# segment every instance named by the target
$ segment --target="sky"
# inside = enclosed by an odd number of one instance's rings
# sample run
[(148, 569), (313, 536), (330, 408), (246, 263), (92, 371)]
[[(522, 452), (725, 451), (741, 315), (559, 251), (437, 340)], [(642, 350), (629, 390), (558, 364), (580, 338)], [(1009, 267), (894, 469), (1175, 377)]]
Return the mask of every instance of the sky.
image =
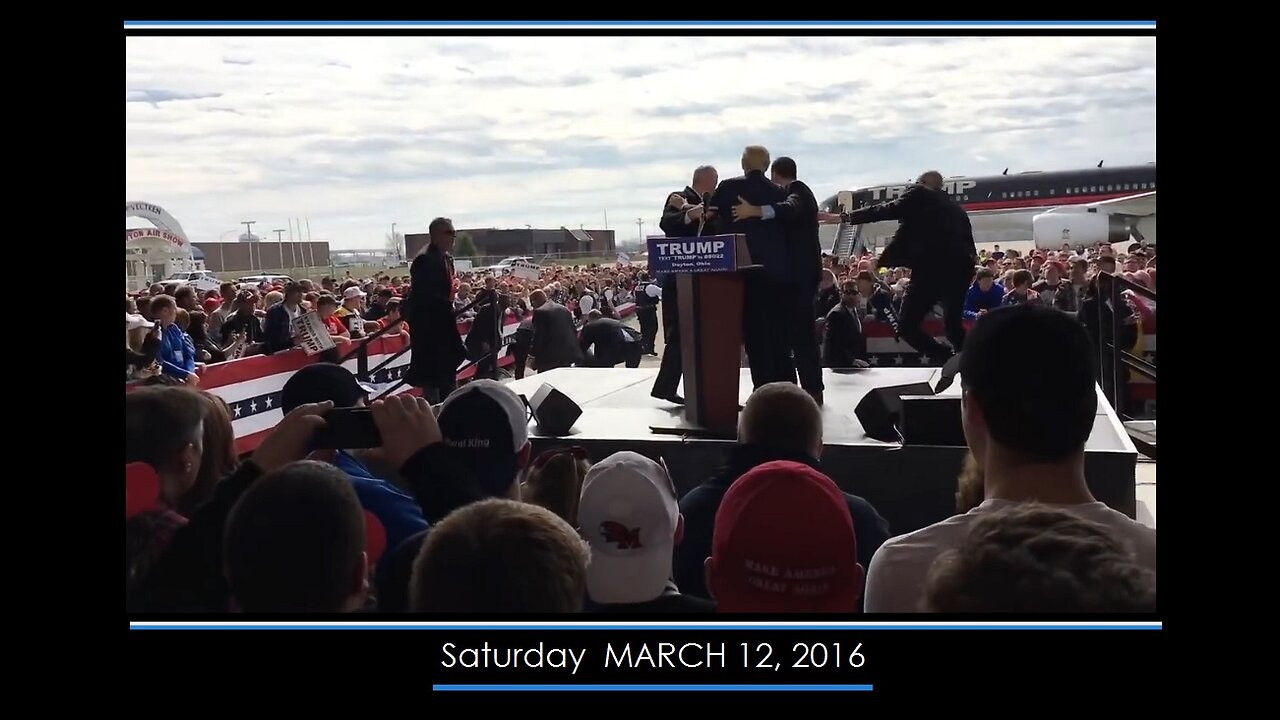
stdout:
[(234, 239), (242, 221), (255, 219), (254, 233), (271, 238), (293, 218), (308, 218), (313, 240), (328, 240), (334, 249), (383, 248), (393, 222), (399, 232), (424, 232), (433, 216), (450, 216), (458, 227), (603, 227), (615, 229), (620, 242), (655, 232), (665, 196), (688, 185), (694, 166), (712, 163), (724, 179), (739, 174), (742, 147), (755, 143), (796, 160), (799, 174), (821, 200), (841, 190), (909, 180), (929, 168), (948, 176), (1081, 168), (1155, 161), (1155, 39), (1151, 37), (909, 38), (714, 37), (280, 37), (128, 37), (126, 44), (126, 201), (147, 201), (169, 210), (194, 243)]

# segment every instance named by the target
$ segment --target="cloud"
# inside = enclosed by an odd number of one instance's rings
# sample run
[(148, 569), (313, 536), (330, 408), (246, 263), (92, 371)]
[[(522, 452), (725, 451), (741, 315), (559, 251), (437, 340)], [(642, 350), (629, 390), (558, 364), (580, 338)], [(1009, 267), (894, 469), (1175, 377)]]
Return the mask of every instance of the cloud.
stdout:
[(232, 57), (225, 57), (221, 60), (224, 64), (233, 65), (251, 65), (255, 62), (252, 58)]
[(248, 216), (282, 227), (287, 218), (310, 217), (313, 235), (340, 248), (381, 247), (390, 222), (409, 232), (423, 229), (434, 215), (451, 215), (460, 226), (499, 227), (601, 225), (605, 212), (623, 240), (635, 236), (638, 216), (653, 230), (664, 195), (687, 184), (693, 167), (710, 162), (726, 177), (737, 175), (742, 146), (758, 143), (796, 159), (801, 175), (821, 198), (853, 187), (905, 180), (930, 167), (949, 175), (1047, 170), (1147, 162), (1155, 159), (1155, 43), (1153, 38), (1089, 37), (699, 37), (269, 37), (241, 38), (137, 36), (126, 42), (126, 194), (166, 207), (196, 240), (214, 240)]
[(147, 103), (157, 106), (164, 103), (193, 100), (209, 99), (221, 97), (221, 93), (190, 93), (161, 89), (149, 89), (145, 90), (126, 91), (126, 103)]

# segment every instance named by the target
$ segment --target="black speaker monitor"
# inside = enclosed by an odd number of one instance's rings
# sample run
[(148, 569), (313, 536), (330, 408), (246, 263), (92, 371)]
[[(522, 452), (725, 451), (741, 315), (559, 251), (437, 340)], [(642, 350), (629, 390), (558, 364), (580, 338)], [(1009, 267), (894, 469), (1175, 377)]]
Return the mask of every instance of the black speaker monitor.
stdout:
[(888, 442), (896, 442), (900, 440), (896, 427), (902, 411), (901, 396), (912, 396), (933, 395), (933, 388), (926, 382), (908, 384), (875, 388), (868, 392), (855, 408), (855, 414), (868, 437)]
[(545, 435), (554, 436), (569, 435), (577, 419), (582, 415), (582, 409), (566, 395), (545, 382), (529, 400), (529, 405), (540, 432)]
[(924, 396), (903, 396), (901, 415), (898, 428), (904, 445), (925, 445), (963, 447), (967, 445), (961, 417), (961, 398), (957, 395), (928, 395)]

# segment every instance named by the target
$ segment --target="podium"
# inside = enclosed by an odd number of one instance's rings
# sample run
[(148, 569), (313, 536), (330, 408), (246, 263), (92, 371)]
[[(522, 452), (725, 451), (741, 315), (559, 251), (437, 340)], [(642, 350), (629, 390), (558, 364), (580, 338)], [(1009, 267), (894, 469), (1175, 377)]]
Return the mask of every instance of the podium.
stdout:
[(667, 426), (651, 426), (653, 432), (735, 439), (739, 407), (738, 400), (743, 339), (743, 273), (761, 267), (752, 263), (745, 235), (719, 235), (702, 237), (652, 237), (647, 239), (650, 276), (676, 275), (676, 281), (685, 404), (683, 421)]

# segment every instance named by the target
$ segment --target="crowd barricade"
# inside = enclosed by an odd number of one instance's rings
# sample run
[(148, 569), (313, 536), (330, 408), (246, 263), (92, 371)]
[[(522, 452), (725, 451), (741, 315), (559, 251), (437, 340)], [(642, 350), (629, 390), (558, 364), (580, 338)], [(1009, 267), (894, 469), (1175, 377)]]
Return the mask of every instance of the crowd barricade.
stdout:
[[(863, 330), (866, 338), (870, 364), (877, 367), (910, 367), (923, 365), (923, 357), (903, 340), (896, 339), (891, 325), (877, 321), (864, 321)], [(1154, 364), (1156, 360), (1156, 324), (1154, 314), (1143, 318), (1141, 331), (1138, 342), (1140, 346), (1134, 353)], [(1128, 389), (1131, 399), (1141, 403), (1155, 403), (1155, 383), (1137, 373), (1130, 373)], [(945, 341), (945, 333), (941, 319), (932, 318), (925, 321), (925, 330), (940, 341)], [(965, 320), (966, 330), (972, 326), (973, 321)], [(1034, 357), (1029, 357), (1028, 362), (1034, 362)]]
[[(268, 356), (255, 356), (209, 365), (200, 373), (200, 388), (221, 397), (230, 409), (238, 453), (251, 452), (283, 417), (280, 407), (280, 394), (285, 383), (294, 372), (309, 364), (319, 361), (319, 356), (307, 356), (302, 349), (295, 349)], [(368, 367), (375, 367), (403, 349), (408, 340), (398, 334), (390, 333), (369, 342)], [(379, 390), (397, 385), (408, 371), (412, 353), (411, 349), (374, 374), (369, 383)], [(509, 367), (514, 361), (508, 342), (504, 342), (498, 357), (498, 367)], [(520, 323), (508, 314), (502, 329), (504, 340), (509, 340)], [(635, 314), (634, 302), (616, 306), (615, 311), (620, 318)], [(470, 379), (477, 372), (473, 364), (458, 374), (459, 381)], [(342, 364), (353, 375), (357, 373), (357, 360), (354, 356)], [(407, 384), (401, 384), (389, 393), (419, 392)], [(465, 337), (470, 330), (471, 322), (467, 320), (458, 324), (459, 333)], [(126, 383), (126, 393), (140, 384)]]

